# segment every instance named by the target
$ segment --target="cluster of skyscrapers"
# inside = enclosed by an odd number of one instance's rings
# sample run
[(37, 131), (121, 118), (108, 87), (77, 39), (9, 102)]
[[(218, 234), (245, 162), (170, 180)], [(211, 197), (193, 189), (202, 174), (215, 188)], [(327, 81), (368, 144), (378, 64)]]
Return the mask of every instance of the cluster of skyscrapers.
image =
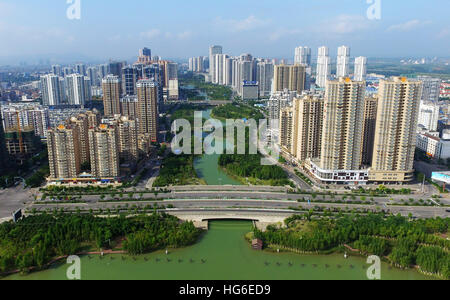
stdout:
[(139, 159), (148, 155), (152, 143), (158, 142), (158, 127), (159, 109), (163, 102), (170, 100), (170, 92), (165, 99), (165, 89), (170, 90), (170, 81), (176, 81), (176, 99), (178, 99), (177, 65), (168, 61), (152, 59), (150, 49), (144, 48), (140, 52), (137, 62), (131, 66), (124, 66), (115, 68), (102, 78), (101, 83), (103, 98), (104, 116), (95, 111), (88, 111), (72, 118), (48, 131), (47, 138), (48, 144), (50, 171), (50, 181), (65, 182), (74, 180), (84, 182), (113, 182), (123, 175), (135, 169)]
[(413, 166), (416, 143), (416, 135), (423, 85), (421, 81), (408, 79), (404, 77), (395, 77), (381, 81), (377, 96), (366, 96), (366, 82), (353, 80), (348, 77), (340, 77), (339, 79), (327, 81), (324, 95), (302, 95), (294, 98), (291, 106), (283, 108), (280, 113), (279, 143), (283, 152), (318, 180), (323, 183), (348, 183), (363, 184), (369, 182), (407, 182), (412, 180), (414, 172)]
[[(303, 46), (295, 48), (294, 64), (290, 65), (286, 64), (284, 60), (278, 62), (274, 59), (254, 58), (249, 54), (245, 54), (235, 57), (223, 53), (222, 46), (214, 45), (209, 48), (209, 58), (201, 57), (194, 57), (189, 59), (189, 70), (195, 72), (206, 73), (205, 80), (217, 84), (230, 86), (244, 100), (252, 100), (268, 97), (274, 93), (280, 92), (285, 89), (298, 91), (300, 93), (304, 90), (309, 90), (314, 87), (325, 88), (327, 80), (335, 78), (350, 76), (350, 47), (342, 46), (338, 48), (336, 68), (336, 74), (332, 76), (331, 61), (328, 47), (319, 47), (318, 52), (315, 86), (312, 80), (312, 61), (311, 48)], [(353, 74), (354, 80), (364, 81), (367, 71), (367, 57), (357, 57), (354, 63), (355, 69)]]

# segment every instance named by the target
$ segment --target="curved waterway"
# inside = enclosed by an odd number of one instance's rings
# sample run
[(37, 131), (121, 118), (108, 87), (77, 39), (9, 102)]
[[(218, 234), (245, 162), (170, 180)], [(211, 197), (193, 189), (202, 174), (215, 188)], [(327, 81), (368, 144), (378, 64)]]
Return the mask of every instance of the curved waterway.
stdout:
[[(187, 248), (170, 250), (168, 255), (161, 251), (135, 258), (119, 255), (106, 256), (102, 260), (97, 256), (81, 257), (81, 280), (134, 280), (151, 279), (182, 280), (336, 280), (362, 280), (367, 279), (366, 274), (369, 265), (365, 263), (365, 259), (360, 257), (351, 257), (347, 259), (338, 254), (326, 256), (314, 255), (302, 255), (290, 253), (276, 253), (252, 250), (249, 244), (245, 241), (244, 236), (247, 232), (251, 231), (252, 223), (247, 221), (211, 221), (210, 229), (197, 244)], [(24, 276), (18, 275), (9, 276), (5, 279), (42, 280), (65, 280), (68, 265), (61, 264), (48, 270)], [(406, 271), (395, 269), (389, 269), (388, 265), (383, 263), (381, 272), (382, 280), (410, 280), (431, 279), (412, 270)]]
[[(195, 169), (199, 178), (203, 179), (209, 185), (242, 185), (239, 181), (235, 180), (229, 176), (222, 170), (219, 168), (218, 164), (219, 156), (221, 155), (215, 154), (211, 155), (203, 154), (202, 156), (195, 159), (194, 166)], [(210, 118), (211, 110), (204, 110), (203, 112), (203, 116), (206, 120)]]

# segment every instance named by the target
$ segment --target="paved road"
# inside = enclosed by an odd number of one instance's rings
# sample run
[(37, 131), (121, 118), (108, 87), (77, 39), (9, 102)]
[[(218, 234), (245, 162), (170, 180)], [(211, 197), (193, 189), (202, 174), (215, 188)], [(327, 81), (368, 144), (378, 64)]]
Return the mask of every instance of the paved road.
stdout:
[(156, 201), (117, 202), (105, 202), (70, 204), (49, 204), (45, 205), (39, 204), (35, 204), (28, 207), (30, 209), (36, 208), (39, 212), (48, 209), (52, 210), (55, 208), (59, 209), (64, 208), (75, 210), (79, 208), (83, 210), (95, 209), (113, 209), (119, 207), (141, 207), (152, 206), (156, 204), (159, 206), (164, 205), (166, 206), (171, 205), (176, 208), (183, 209), (224, 209), (233, 208), (246, 209), (250, 208), (257, 209), (282, 209), (286, 210), (294, 207), (296, 208), (301, 207), (306, 210), (313, 208), (316, 206), (330, 208), (354, 208), (375, 210), (379, 209), (388, 210), (395, 214), (401, 213), (402, 215), (406, 216), (410, 213), (419, 218), (442, 217), (448, 217), (450, 214), (446, 212), (446, 208), (436, 207), (406, 207), (371, 205), (326, 204), (322, 204), (314, 203), (310, 205), (306, 203), (301, 203), (294, 201), (266, 200), (228, 199), (230, 200), (219, 199), (203, 200), (188, 200), (174, 199), (176, 200)]
[(21, 184), (19, 186), (12, 188), (0, 190), (0, 218), (4, 218), (12, 216), (12, 213), (18, 209), (24, 207), (24, 203), (28, 202), (32, 200), (32, 194), (33, 190), (28, 189), (24, 190)]

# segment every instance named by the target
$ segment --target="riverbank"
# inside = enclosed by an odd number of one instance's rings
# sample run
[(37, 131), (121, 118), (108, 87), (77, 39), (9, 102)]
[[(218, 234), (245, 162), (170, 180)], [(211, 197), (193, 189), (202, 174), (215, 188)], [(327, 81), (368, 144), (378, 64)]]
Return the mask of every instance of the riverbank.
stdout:
[(269, 226), (265, 232), (254, 230), (254, 235), (270, 248), (284, 249), (298, 253), (320, 253), (342, 249), (351, 253), (359, 252), (358, 255), (376, 255), (386, 259), (390, 265), (403, 269), (415, 268), (443, 279), (450, 279), (450, 273), (448, 267), (450, 263), (450, 256), (447, 250), (449, 241), (438, 237), (437, 234), (448, 232), (450, 219), (432, 219), (412, 221), (399, 216), (391, 216), (385, 217), (379, 214), (355, 215), (351, 216), (347, 215), (333, 218), (315, 218), (310, 213), (303, 216), (296, 216), (289, 218), (285, 221), (286, 227)]
[(116, 217), (103, 218), (90, 215), (56, 213), (52, 215), (44, 214), (26, 217), (16, 223), (4, 223), (0, 225), (0, 272), (7, 274), (11, 272), (19, 271), (25, 273), (47, 267), (62, 258), (74, 253), (127, 253), (132, 256), (150, 252), (164, 248), (176, 248), (191, 245), (197, 241), (203, 231), (195, 227), (192, 222), (182, 222), (176, 217), (164, 214), (154, 213), (148, 216)]
[[(344, 260), (343, 255), (303, 255), (286, 252), (279, 253), (273, 252), (252, 250), (245, 238), (245, 234), (252, 230), (252, 223), (248, 221), (211, 221), (210, 230), (204, 233), (197, 243), (187, 247), (171, 250), (168, 256), (164, 250), (133, 257), (124, 256), (123, 260), (120, 255), (112, 255), (103, 259), (96, 255), (90, 259), (86, 256), (81, 256), (81, 280), (232, 280), (367, 280), (366, 273), (369, 266), (362, 257), (350, 257)], [(66, 272), (69, 265), (61, 264), (44, 271), (22, 276), (18, 274), (7, 277), (6, 280), (66, 280)], [(389, 268), (388, 264), (382, 263), (382, 280), (426, 280), (433, 279), (412, 270), (404, 271)]]

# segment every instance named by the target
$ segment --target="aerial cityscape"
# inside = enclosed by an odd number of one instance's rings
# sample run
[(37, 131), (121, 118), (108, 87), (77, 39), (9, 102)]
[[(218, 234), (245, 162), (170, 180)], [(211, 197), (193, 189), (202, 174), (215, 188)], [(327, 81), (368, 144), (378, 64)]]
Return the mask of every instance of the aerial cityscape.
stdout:
[[(410, 17), (403, 23), (394, 18), (401, 7), (383, 0), (364, 1), (352, 7), (347, 0), (334, 14), (330, 0), (304, 9), (305, 24), (301, 30), (286, 17), (265, 15), (272, 2), (263, 0), (259, 8), (244, 3), (239, 15), (218, 14), (224, 9), (223, 2), (204, 10), (211, 15), (217, 13), (210, 28), (184, 16), (190, 8), (178, 1), (174, 14), (184, 31), (176, 33), (173, 24), (165, 26), (162, 19), (151, 20), (153, 29), (143, 32), (136, 20), (143, 12), (133, 4), (125, 9), (116, 0), (117, 7), (108, 9), (109, 14), (124, 14), (124, 28), (104, 28), (103, 17), (96, 15), (98, 4), (75, 0), (53, 6), (42, 0), (48, 12), (24, 1), (0, 1), (0, 40), (6, 41), (0, 51), (0, 280), (241, 280), (257, 282), (261, 280), (450, 280), (450, 23), (433, 21), (443, 14), (431, 7), (418, 19), (424, 2), (411, 0)], [(217, 289), (179, 284), (177, 295), (275, 295), (274, 287), (266, 284)], [(54, 26), (29, 20), (20, 33), (13, 21), (34, 9), (43, 14), (58, 11)], [(447, 2), (436, 0), (442, 8), (450, 8)], [(315, 25), (310, 12), (322, 21)], [(204, 15), (191, 15), (205, 23)], [(289, 0), (285, 5), (299, 5)]]

